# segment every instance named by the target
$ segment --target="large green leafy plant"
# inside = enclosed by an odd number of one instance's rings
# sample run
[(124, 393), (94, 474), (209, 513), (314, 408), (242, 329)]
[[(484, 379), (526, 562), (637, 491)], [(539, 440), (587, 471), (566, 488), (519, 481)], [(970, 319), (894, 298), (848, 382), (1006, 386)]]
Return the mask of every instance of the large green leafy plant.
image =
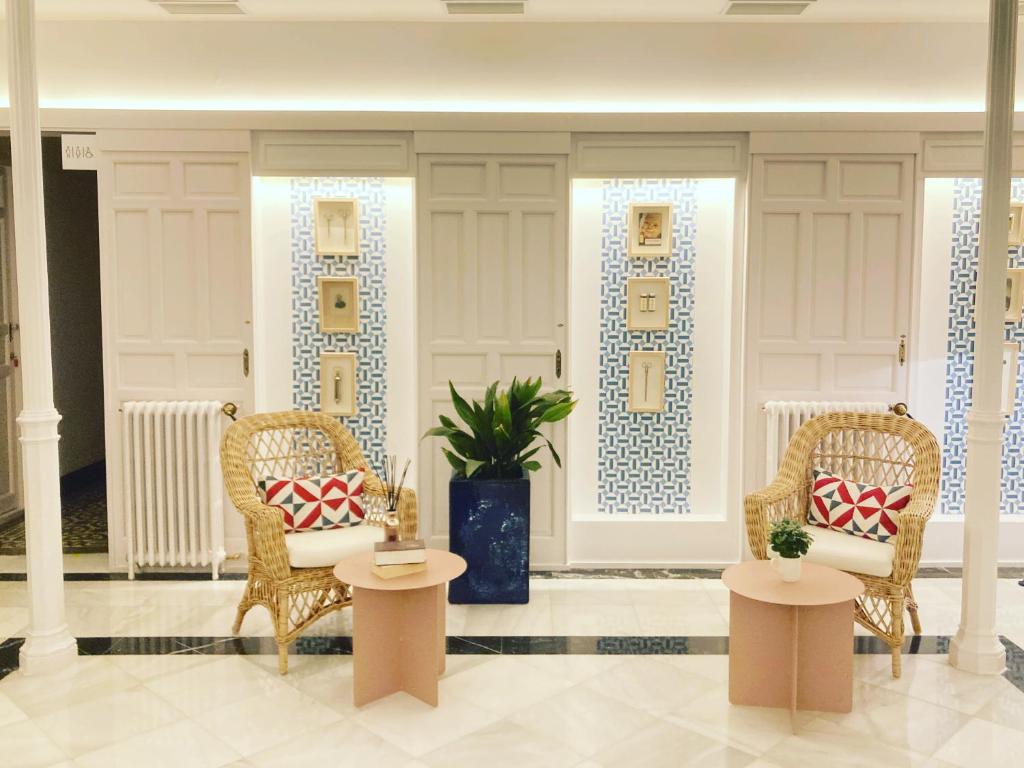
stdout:
[[(540, 395), (542, 383), (540, 378), (521, 382), (514, 378), (507, 390), (498, 391), (498, 382), (494, 382), (486, 391), (483, 403), (474, 400), (470, 405), (449, 382), (453, 407), (464, 425), (460, 426), (444, 415), (440, 416), (440, 426), (428, 430), (424, 436), (445, 437), (450, 446), (441, 449), (458, 477), (478, 479), (511, 479), (523, 476), (523, 470), (538, 471), (542, 465), (533, 458), (546, 445), (559, 468), (562, 463), (553, 445), (539, 430), (542, 424), (557, 422), (567, 418), (578, 402), (573, 400), (571, 391), (559, 390)], [(535, 445), (540, 440), (545, 444)]]

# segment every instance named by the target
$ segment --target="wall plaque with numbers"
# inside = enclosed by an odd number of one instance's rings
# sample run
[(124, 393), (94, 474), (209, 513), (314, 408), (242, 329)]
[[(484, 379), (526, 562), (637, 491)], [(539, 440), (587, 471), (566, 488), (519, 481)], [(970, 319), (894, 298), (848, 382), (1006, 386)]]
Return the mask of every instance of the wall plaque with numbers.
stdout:
[(96, 134), (61, 134), (61, 140), (62, 166), (64, 170), (97, 170), (97, 163), (98, 157), (96, 147)]

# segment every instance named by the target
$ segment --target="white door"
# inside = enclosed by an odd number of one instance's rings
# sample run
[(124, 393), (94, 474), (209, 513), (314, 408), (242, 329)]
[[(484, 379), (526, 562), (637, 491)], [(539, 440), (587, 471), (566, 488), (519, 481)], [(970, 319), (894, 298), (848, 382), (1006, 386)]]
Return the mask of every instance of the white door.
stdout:
[[(514, 378), (542, 377), (546, 388), (564, 387), (566, 367), (567, 265), (566, 229), (567, 185), (566, 158), (550, 156), (421, 155), (419, 159), (418, 192), (418, 255), (420, 432), (436, 424), (439, 414), (453, 415), (447, 381), (451, 380), (464, 397), (481, 399), (487, 386), (497, 379), (505, 386)], [(544, 468), (531, 476), (531, 564), (554, 565), (565, 563), (565, 475), (544, 452), (538, 455)], [(421, 524), (425, 535), (437, 546), (447, 546), (449, 467), (435, 438), (421, 442), (419, 483), (422, 500)], [(565, 422), (544, 428), (564, 460), (565, 453)]]
[(914, 164), (912, 155), (754, 155), (751, 188), (747, 322), (747, 450), (747, 488), (763, 482), (765, 436), (761, 405), (767, 400), (802, 400), (896, 402), (907, 398), (913, 250)]
[[(103, 314), (108, 493), (111, 565), (124, 565), (126, 555), (121, 494), (120, 403), (130, 400), (217, 400), (237, 403), (240, 413), (250, 413), (253, 389), (251, 376), (252, 322), (249, 135), (245, 132), (163, 131), (108, 131), (96, 135), (100, 151), (98, 174), (101, 240), (101, 282)], [(226, 504), (226, 542), (229, 553), (245, 550), (241, 518)]]
[(16, 418), (20, 409), (20, 370), (18, 366), (18, 335), (13, 228), (13, 213), (11, 193), (10, 168), (0, 168), (0, 524), (21, 508), (19, 456)]

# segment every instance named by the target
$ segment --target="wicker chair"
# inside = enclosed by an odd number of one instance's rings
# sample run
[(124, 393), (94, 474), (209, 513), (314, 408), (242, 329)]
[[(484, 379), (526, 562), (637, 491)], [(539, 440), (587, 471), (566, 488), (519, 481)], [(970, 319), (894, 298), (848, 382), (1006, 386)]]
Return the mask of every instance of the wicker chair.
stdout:
[[(351, 434), (332, 417), (312, 412), (281, 412), (255, 415), (240, 419), (227, 429), (222, 439), (221, 456), (224, 478), (231, 501), (244, 516), (248, 546), (248, 578), (233, 630), (238, 635), (245, 614), (254, 605), (264, 605), (271, 615), (279, 651), (279, 670), (282, 675), (287, 673), (289, 643), (314, 621), (351, 603), (350, 587), (334, 578), (331, 567), (297, 568), (290, 566), (281, 511), (262, 503), (256, 483), (268, 476), (284, 477), (320, 476), (367, 466), (362, 453)], [(399, 504), (402, 539), (415, 538), (417, 530), (417, 506), (414, 491), (404, 489)], [(367, 474), (363, 494), (383, 496), (383, 487), (375, 475)], [(320, 534), (308, 531), (294, 536), (315, 536)]]
[(904, 638), (904, 610), (909, 612), (914, 633), (920, 635), (921, 628), (911, 583), (917, 570), (921, 553), (924, 528), (931, 515), (937, 497), (940, 468), (940, 450), (930, 430), (911, 418), (886, 414), (839, 412), (812, 418), (797, 430), (788, 446), (780, 470), (770, 486), (745, 497), (745, 517), (750, 549), (757, 559), (767, 559), (770, 524), (787, 517), (803, 523), (807, 520), (812, 469), (816, 467), (853, 481), (876, 485), (912, 483), (911, 503), (898, 515), (898, 533), (892, 541), (892, 573), (886, 578), (850, 571), (865, 584), (865, 594), (856, 601), (855, 620), (887, 643), (891, 649), (893, 678), (901, 675), (901, 649)]

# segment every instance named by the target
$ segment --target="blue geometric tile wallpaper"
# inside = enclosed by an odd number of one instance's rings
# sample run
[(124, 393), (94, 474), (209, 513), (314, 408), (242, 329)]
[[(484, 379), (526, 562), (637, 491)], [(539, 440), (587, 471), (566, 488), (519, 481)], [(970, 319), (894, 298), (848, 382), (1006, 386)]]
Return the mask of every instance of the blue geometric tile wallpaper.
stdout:
[[(954, 179), (953, 223), (950, 278), (950, 307), (948, 319), (945, 407), (941, 493), (943, 513), (956, 515), (963, 514), (965, 488), (967, 412), (972, 398), (975, 329), (973, 315), (979, 254), (979, 220), (981, 204), (981, 179)], [(1020, 514), (1024, 508), (1024, 409), (1020, 396), (1004, 431), (1001, 513)], [(1006, 323), (1004, 339), (1024, 344), (1024, 325)], [(1024, 247), (1009, 248), (1009, 267), (1024, 267)], [(1012, 200), (1024, 200), (1024, 179), (1013, 179)], [(1024, 391), (1024, 376), (1018, 366), (1017, 392)]]
[[(294, 178), (291, 183), (292, 332), (293, 350), (293, 404), (296, 409), (319, 411), (319, 357), (321, 352), (355, 352), (357, 356), (357, 415), (337, 418), (351, 431), (369, 461), (378, 467), (385, 451), (387, 411), (386, 256), (386, 236), (387, 226), (384, 182), (379, 178)], [(353, 198), (358, 200), (360, 243), (358, 256), (317, 258), (314, 244), (313, 199), (318, 198)], [(359, 277), (360, 333), (324, 333), (320, 331), (317, 278), (330, 275)]]
[[(601, 315), (599, 365), (599, 495), (601, 512), (612, 514), (685, 514), (690, 513), (692, 392), (694, 333), (694, 280), (697, 182), (693, 180), (643, 180), (617, 179), (602, 182)], [(629, 203), (672, 202), (672, 257), (656, 259), (627, 258)], [(670, 277), (669, 327), (667, 331), (626, 331), (626, 279), (646, 275)], [(628, 365), (630, 350), (663, 350), (666, 355), (665, 410), (657, 413), (637, 413), (627, 411)]]

